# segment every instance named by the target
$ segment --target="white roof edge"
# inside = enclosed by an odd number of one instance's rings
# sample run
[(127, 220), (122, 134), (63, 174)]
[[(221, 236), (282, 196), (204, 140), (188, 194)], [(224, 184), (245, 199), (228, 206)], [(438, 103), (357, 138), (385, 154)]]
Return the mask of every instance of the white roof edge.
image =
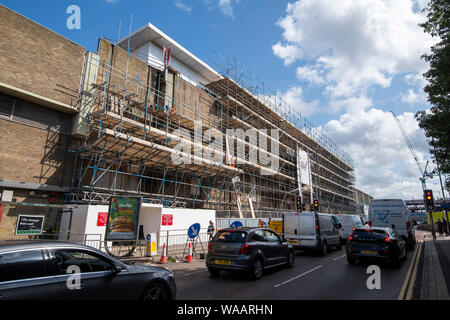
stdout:
[[(128, 38), (133, 38), (133, 37), (146, 29), (150, 29), (152, 31), (156, 33), (166, 40), (173, 46), (180, 50), (187, 56), (191, 58), (203, 68), (207, 70), (212, 76), (216, 76), (220, 79), (224, 78), (219, 74), (219, 73), (199, 58), (185, 48), (169, 36), (163, 32), (155, 26), (149, 22), (147, 24), (135, 31), (129, 35), (121, 39), (117, 43), (118, 45), (122, 44), (128, 40)], [(177, 59), (184, 63), (182, 56), (178, 55)], [(143, 43), (139, 45), (143, 45)]]

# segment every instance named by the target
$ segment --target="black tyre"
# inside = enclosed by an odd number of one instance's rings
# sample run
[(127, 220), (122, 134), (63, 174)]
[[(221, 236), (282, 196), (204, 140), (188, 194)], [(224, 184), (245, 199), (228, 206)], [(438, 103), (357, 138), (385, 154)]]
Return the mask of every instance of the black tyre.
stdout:
[(170, 295), (167, 289), (164, 285), (160, 284), (152, 284), (147, 288), (142, 297), (143, 300), (148, 301), (165, 301), (170, 300)]
[(347, 256), (347, 260), (348, 264), (354, 265), (355, 263), (356, 265), (356, 260), (355, 258), (348, 255)]
[(319, 250), (319, 255), (322, 256), (326, 256), (328, 252), (327, 242), (326, 244), (326, 242), (322, 242), (322, 244)]
[(262, 277), (263, 269), (263, 265), (262, 260), (258, 258), (253, 263), (250, 272), (250, 278), (253, 280), (258, 280)]
[(221, 272), (221, 270), (216, 268), (210, 268), (209, 266), (208, 270), (211, 275), (211, 276), (215, 277), (219, 277)]
[(295, 252), (293, 251), (289, 251), (288, 257), (287, 260), (287, 265), (289, 268), (293, 268), (295, 265)]

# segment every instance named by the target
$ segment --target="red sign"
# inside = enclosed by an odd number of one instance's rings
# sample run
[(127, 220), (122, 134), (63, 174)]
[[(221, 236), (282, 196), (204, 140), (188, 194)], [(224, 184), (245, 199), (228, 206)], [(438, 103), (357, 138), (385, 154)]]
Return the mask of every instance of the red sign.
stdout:
[(162, 217), (162, 225), (165, 226), (172, 226), (173, 224), (173, 215), (167, 214), (163, 214)]
[(102, 227), (106, 226), (107, 224), (108, 212), (99, 212), (98, 215), (97, 226)]

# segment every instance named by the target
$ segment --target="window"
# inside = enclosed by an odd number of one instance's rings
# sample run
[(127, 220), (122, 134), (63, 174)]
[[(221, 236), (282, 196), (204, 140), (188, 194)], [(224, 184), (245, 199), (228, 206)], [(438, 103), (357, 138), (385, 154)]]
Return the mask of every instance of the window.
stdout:
[(21, 251), (9, 253), (0, 253), (0, 282), (10, 281), (24, 279), (29, 279), (43, 277), (48, 275), (45, 270), (43, 256), (41, 250), (31, 250), (29, 251)]
[(266, 230), (264, 232), (268, 241), (271, 242), (280, 242), (280, 240), (278, 236), (274, 233), (270, 231)]
[(319, 225), (322, 230), (329, 229), (331, 229), (331, 220), (329, 216), (320, 216), (319, 214)]
[(94, 272), (98, 272), (107, 271), (111, 270), (113, 265), (112, 262), (101, 256), (93, 253), (79, 250), (59, 250), (55, 252), (56, 260), (62, 274), (66, 274), (68, 267), (73, 266), (79, 266), (81, 273)]
[(258, 242), (267, 242), (268, 239), (267, 239), (265, 234), (263, 230), (256, 230), (252, 235), (252, 240)]
[(244, 243), (246, 239), (247, 234), (245, 232), (233, 231), (221, 231), (223, 232), (218, 232), (215, 236), (213, 240), (215, 242), (223, 242), (240, 243)]

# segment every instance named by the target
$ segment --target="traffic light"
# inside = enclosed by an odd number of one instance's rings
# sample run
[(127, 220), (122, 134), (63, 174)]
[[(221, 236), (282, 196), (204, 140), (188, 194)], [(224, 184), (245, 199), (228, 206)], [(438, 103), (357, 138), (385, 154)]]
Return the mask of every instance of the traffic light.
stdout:
[(301, 201), (301, 197), (297, 197), (296, 200), (296, 205), (298, 214), (299, 213), (303, 211), (302, 208), (303, 210), (303, 206)]
[(314, 211), (317, 212), (319, 211), (319, 204), (318, 200), (314, 200), (314, 205), (313, 203), (314, 209)]
[(435, 206), (433, 194), (432, 190), (424, 190), (425, 202), (426, 210), (429, 211), (433, 211), (435, 208)]

